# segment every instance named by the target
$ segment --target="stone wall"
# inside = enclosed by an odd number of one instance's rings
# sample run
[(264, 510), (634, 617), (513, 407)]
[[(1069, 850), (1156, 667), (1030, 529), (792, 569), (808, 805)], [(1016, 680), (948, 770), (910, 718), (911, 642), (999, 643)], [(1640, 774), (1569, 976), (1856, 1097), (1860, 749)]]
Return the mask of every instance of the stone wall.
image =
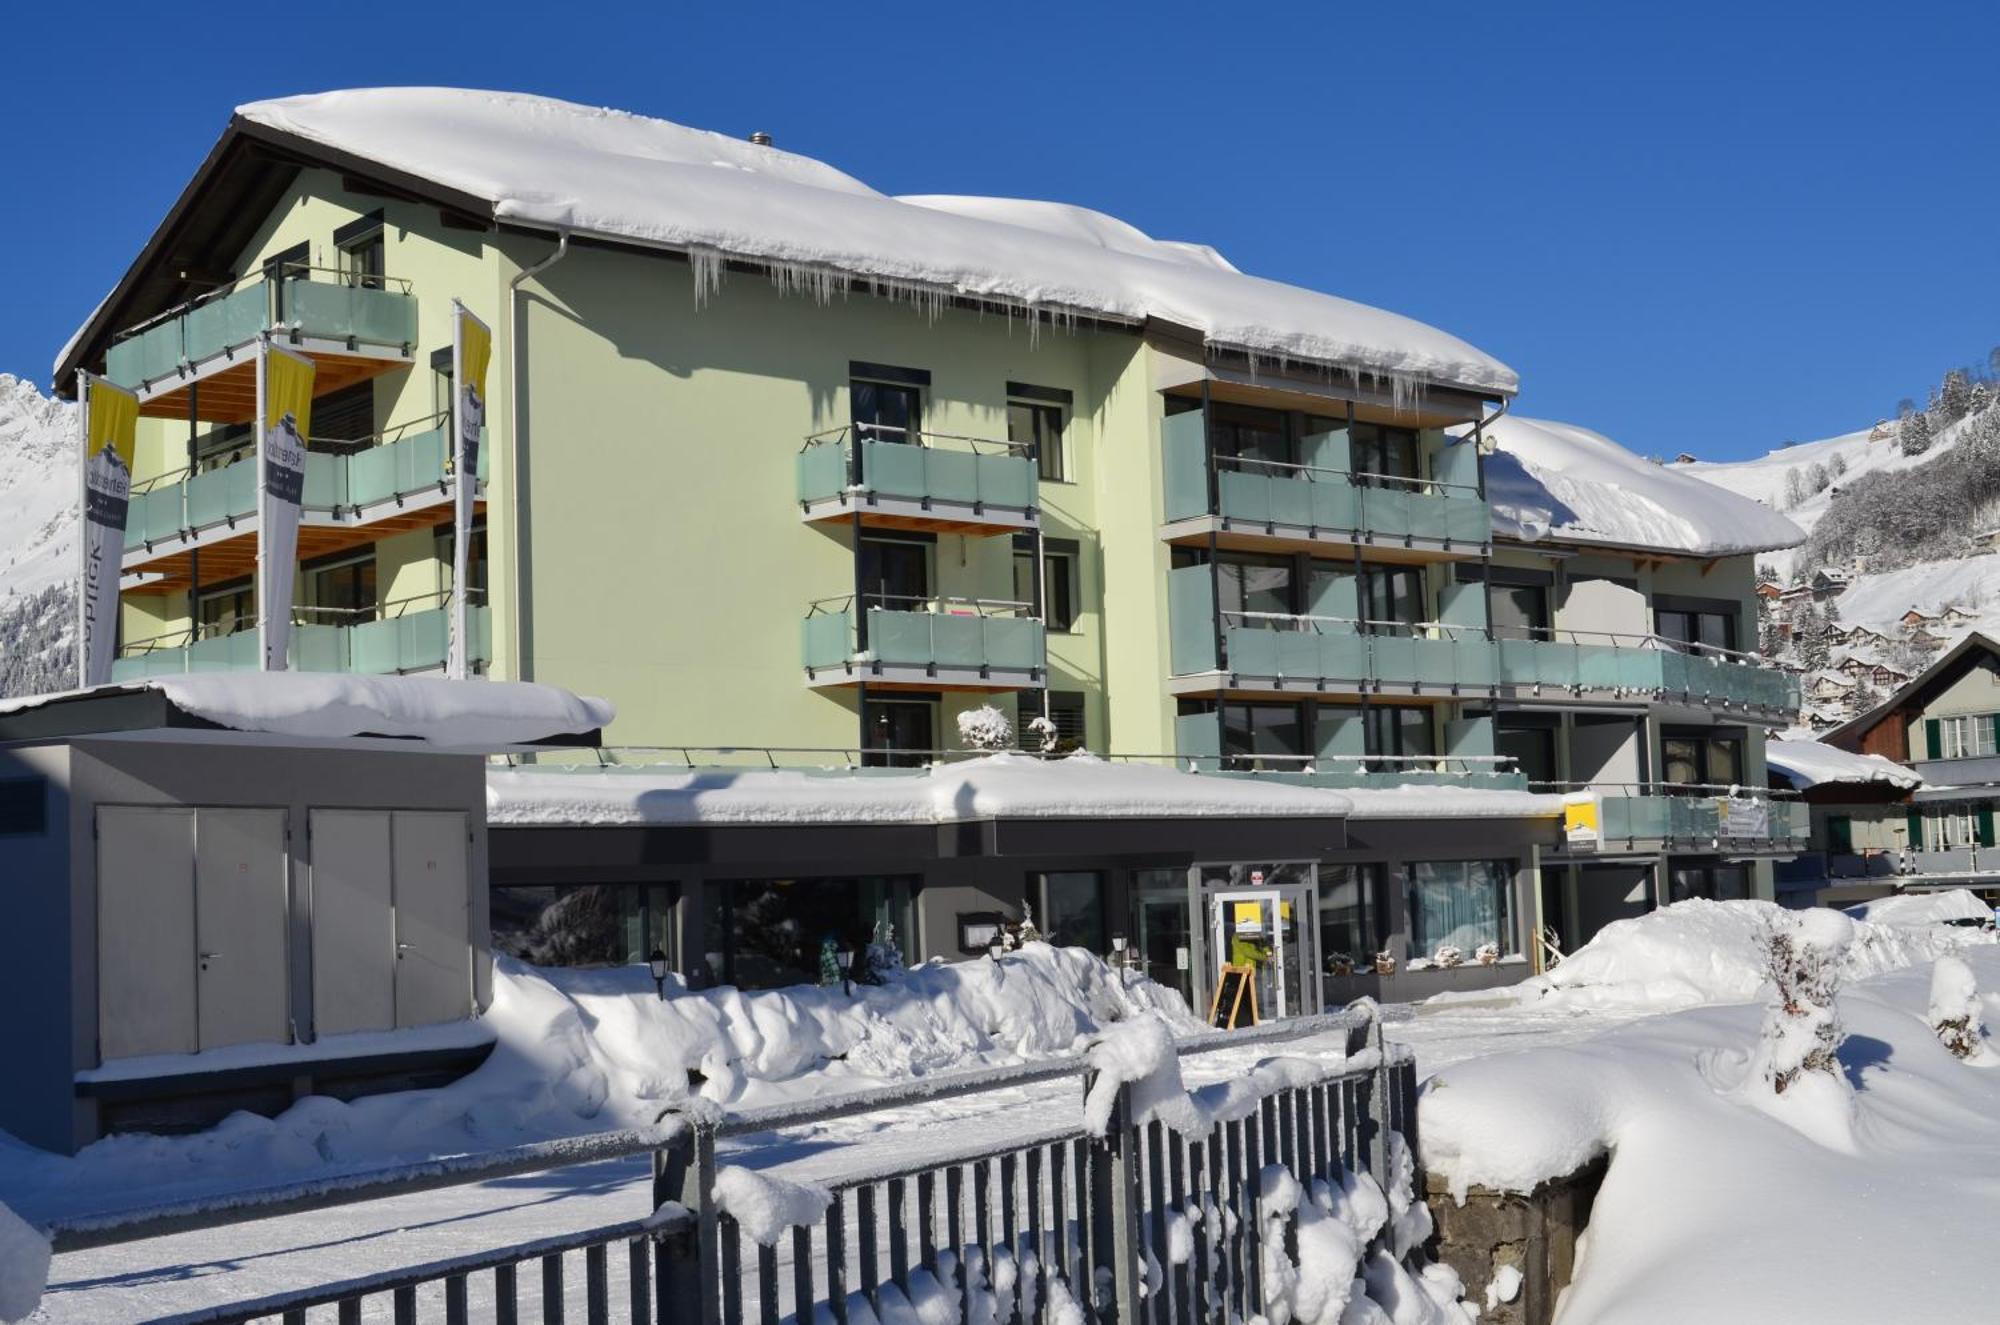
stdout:
[[(1561, 1290), (1571, 1282), (1578, 1238), (1585, 1227), (1607, 1164), (1603, 1158), (1570, 1175), (1548, 1182), (1525, 1195), (1473, 1188), (1461, 1206), (1439, 1178), (1427, 1180), (1426, 1197), (1437, 1229), (1430, 1248), (1433, 1257), (1450, 1265), (1464, 1282), (1466, 1300), (1482, 1306), (1481, 1325), (1550, 1325)], [(1489, 1285), (1513, 1279), (1515, 1290), (1487, 1306)], [(1518, 1276), (1502, 1276), (1509, 1266)]]

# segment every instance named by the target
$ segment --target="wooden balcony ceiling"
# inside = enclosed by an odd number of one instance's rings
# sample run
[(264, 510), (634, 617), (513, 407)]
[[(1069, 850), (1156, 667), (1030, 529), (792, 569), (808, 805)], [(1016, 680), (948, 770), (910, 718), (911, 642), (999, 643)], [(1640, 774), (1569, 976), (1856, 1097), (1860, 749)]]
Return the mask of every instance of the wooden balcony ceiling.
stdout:
[[(863, 527), (969, 536), (977, 538), (1028, 532), (1027, 526), (943, 516), (873, 510), (864, 507), (860, 515)], [(809, 517), (809, 522), (833, 532), (852, 524), (853, 511), (835, 508)]]
[[(297, 558), (302, 561), (368, 544), (395, 534), (434, 527), (450, 518), (450, 505), (434, 504), (354, 525), (301, 524), (298, 530)], [(253, 529), (199, 547), (199, 565), (203, 589), (253, 574), (258, 540)], [(125, 566), (127, 572), (143, 572), (161, 577), (123, 591), (132, 594), (162, 594), (185, 591), (189, 588), (193, 551), (182, 546), (161, 544), (155, 557)], [(484, 501), (475, 504), (475, 510), (484, 512)]]
[[(142, 402), (141, 416), (183, 420), (189, 418), (189, 393), (193, 390), (198, 420), (215, 423), (250, 423), (255, 416), (255, 356), (246, 350), (240, 362)], [(307, 353), (316, 364), (315, 395), (322, 395), (409, 365), (409, 360), (358, 355)]]

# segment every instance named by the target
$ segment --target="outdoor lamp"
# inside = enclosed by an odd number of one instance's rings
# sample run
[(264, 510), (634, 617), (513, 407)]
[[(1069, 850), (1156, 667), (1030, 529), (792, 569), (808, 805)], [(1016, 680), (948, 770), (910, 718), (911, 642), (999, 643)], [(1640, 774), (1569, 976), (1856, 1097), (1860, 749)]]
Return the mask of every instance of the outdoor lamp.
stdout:
[(988, 953), (990, 959), (996, 962), (1001, 958), (1004, 949), (1002, 944), (997, 939), (989, 946)]
[(841, 972), (844, 995), (852, 996), (851, 965), (854, 953), (850, 950), (842, 950), (835, 953), (837, 963)]
[(648, 963), (651, 976), (656, 985), (656, 991), (660, 1000), (664, 1001), (664, 984), (668, 971), (668, 961), (663, 951), (657, 945), (648, 955)]

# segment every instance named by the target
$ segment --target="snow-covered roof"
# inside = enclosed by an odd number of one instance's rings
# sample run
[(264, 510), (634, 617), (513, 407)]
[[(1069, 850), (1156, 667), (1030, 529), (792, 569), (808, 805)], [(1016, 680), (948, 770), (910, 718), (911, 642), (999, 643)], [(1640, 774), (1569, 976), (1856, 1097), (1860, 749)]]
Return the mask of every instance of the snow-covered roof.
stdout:
[(1849, 916), (1875, 924), (1903, 927), (1922, 927), (1959, 921), (1991, 921), (1995, 914), (1994, 909), (1968, 890), (1957, 888), (1932, 892), (1903, 894), (1874, 900), (1845, 908)]
[(104, 695), (157, 691), (183, 713), (231, 730), (307, 739), (336, 739), (368, 736), (413, 739), (441, 749), (480, 751), (502, 749), (595, 732), (611, 722), (616, 713), (610, 702), (535, 683), (405, 676), (286, 672), (220, 672), (156, 677), (84, 690), (0, 701), (0, 715)]
[(1102, 760), (1083, 754), (1052, 761), (1021, 754), (997, 754), (915, 770), (659, 768), (491, 769), (488, 776), (488, 821), (500, 825), (818, 824), (928, 824), (999, 818), (1344, 817), (1350, 809), (1349, 794), (1243, 779), (1191, 774), (1160, 766)]
[(1200, 330), (1215, 345), (1354, 368), (1402, 386), (1448, 385), (1505, 395), (1518, 389), (1516, 372), (1456, 337), (1398, 314), (1239, 272), (1211, 248), (1153, 239), (1118, 219), (1074, 205), (1008, 199), (935, 196), (890, 197), (815, 159), (649, 117), (523, 94), (440, 88), (380, 88), (329, 92), (253, 103), (238, 108), (239, 119), (489, 202), (498, 219), (579, 234), (691, 250), (704, 277), (719, 274), (718, 256), (772, 264), (787, 281), (823, 296), (855, 283), (926, 298), (941, 293), (1135, 321), (1153, 317)]
[(1397, 787), (1344, 789), (1341, 793), (1352, 802), (1349, 819), (1426, 819), (1559, 818), (1563, 813), (1564, 797), (1560, 794), (1546, 794), (1517, 790), (1427, 785), (1410, 785)]
[(1880, 784), (1903, 790), (1911, 790), (1924, 785), (1924, 779), (1913, 771), (1880, 755), (1854, 753), (1813, 740), (1783, 739), (1769, 741), (1766, 746), (1766, 765), (1794, 789), (1801, 791), (1821, 785), (1857, 785)]
[(1485, 462), (1486, 485), (1496, 536), (1532, 541), (1615, 545), (1708, 556), (1750, 553), (1789, 547), (1803, 540), (1804, 532), (1783, 516), (1756, 502), (1690, 476), (1685, 470), (1652, 464), (1598, 433), (1579, 426), (1509, 414), (1488, 425), (1484, 434), (1495, 448)]

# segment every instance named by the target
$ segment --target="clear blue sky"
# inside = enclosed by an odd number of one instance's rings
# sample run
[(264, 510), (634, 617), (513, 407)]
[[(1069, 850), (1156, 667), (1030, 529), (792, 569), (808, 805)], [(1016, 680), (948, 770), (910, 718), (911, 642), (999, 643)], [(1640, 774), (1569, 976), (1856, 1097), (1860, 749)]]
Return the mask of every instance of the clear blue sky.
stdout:
[(0, 119), (11, 147), (0, 202), (0, 368), (46, 383), (53, 354), (125, 267), (242, 100), (345, 86), (435, 83), (535, 91), (739, 134), (760, 128), (889, 192), (987, 193), (1074, 201), (1119, 215), (1158, 237), (1212, 242), (1240, 268), (1400, 311), (1449, 329), (1515, 366), (1525, 382), (1518, 410), (1595, 426), (1640, 451), (1728, 458), (1863, 426), (2000, 340), (2000, 172), (1995, 172), (1997, 16), (1981, 5), (1799, 6), (1566, 4), (1168, 5), (1123, 10), (1086, 3), (733, 5), (693, 13), (653, 2), (613, 19), (608, 6), (462, 2), (380, 5), (33, 6), (9, 15), (8, 79), (0, 80)]

